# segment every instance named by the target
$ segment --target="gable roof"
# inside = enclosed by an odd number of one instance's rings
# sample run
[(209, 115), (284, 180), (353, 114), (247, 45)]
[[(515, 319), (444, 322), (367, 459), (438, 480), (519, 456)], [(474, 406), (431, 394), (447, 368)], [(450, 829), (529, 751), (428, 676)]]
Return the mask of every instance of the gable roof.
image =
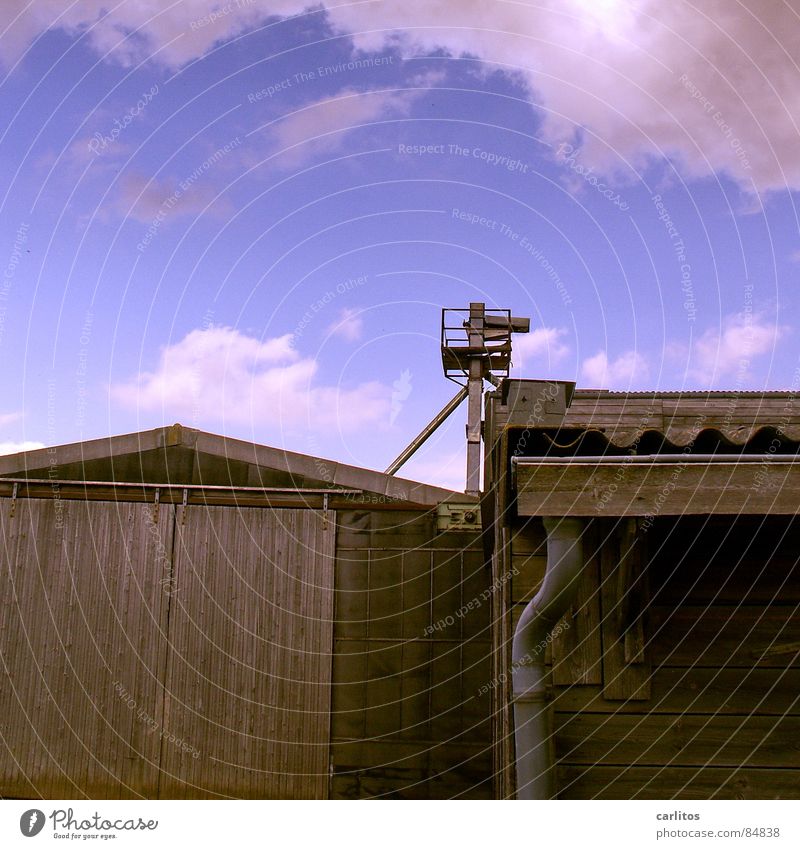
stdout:
[(446, 501), (475, 501), (463, 493), (333, 461), (218, 435), (175, 424), (169, 427), (34, 450), (0, 457), (0, 477), (58, 480), (205, 486), (251, 487), (277, 487), (289, 489), (346, 489), (382, 496), (388, 500), (430, 506)]

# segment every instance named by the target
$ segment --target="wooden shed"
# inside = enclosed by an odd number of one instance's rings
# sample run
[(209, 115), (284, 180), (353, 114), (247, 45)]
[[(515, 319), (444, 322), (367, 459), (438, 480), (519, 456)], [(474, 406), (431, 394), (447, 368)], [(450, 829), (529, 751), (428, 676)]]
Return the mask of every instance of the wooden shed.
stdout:
[(546, 566), (547, 540), (541, 517), (566, 517), (580, 521), (584, 564), (575, 598), (547, 648), (550, 724), (557, 793), (560, 798), (800, 798), (800, 462), (800, 415), (793, 393), (622, 393), (574, 390), (573, 384), (509, 380), (486, 398), (486, 511), (494, 516), (493, 582), (504, 589), (495, 598), (493, 621), (494, 738), (498, 796), (511, 799), (515, 793), (513, 698), (509, 674), (511, 638), (521, 611), (540, 587)]
[(489, 797), (492, 793), (490, 700), (471, 697), (490, 676), (490, 605), (481, 603), (458, 615), (460, 607), (486, 594), (490, 578), (484, 564), (478, 506), (464, 495), (358, 468), (175, 426), (0, 458), (0, 660), (0, 796), (23, 798), (164, 798)]

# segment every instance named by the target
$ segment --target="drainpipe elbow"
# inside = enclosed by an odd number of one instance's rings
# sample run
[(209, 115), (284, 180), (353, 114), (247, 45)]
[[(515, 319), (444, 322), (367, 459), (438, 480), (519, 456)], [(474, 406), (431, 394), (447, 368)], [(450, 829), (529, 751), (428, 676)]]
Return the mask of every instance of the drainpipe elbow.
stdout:
[(584, 523), (579, 518), (543, 518), (547, 539), (547, 566), (543, 582), (535, 597), (524, 610), (516, 628), (512, 645), (512, 684), (514, 703), (518, 799), (550, 799), (554, 792), (551, 745), (546, 706), (547, 693), (544, 654), (549, 636), (574, 599), (583, 566), (582, 537)]

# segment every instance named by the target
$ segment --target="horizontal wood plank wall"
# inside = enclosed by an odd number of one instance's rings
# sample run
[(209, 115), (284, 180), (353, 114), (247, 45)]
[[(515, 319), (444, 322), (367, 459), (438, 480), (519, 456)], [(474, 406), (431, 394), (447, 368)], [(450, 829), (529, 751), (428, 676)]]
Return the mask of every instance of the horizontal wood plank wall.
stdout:
[(658, 520), (645, 535), (651, 597), (645, 634), (652, 670), (650, 699), (607, 700), (600, 686), (557, 688), (553, 704), (561, 798), (800, 798), (800, 521), (778, 517), (690, 518)]
[(492, 798), (492, 760), (490, 715), (491, 642), (490, 637), (491, 580), (476, 533), (435, 532), (435, 513), (411, 511), (381, 512), (353, 510), (338, 513), (336, 569), (336, 614), (332, 726), (333, 796), (337, 798)]
[(7, 797), (80, 798), (155, 797), (158, 789), (161, 701), (160, 674), (164, 666), (166, 646), (167, 586), (172, 545), (172, 506), (93, 502), (87, 503), (2, 498), (0, 502), (0, 598), (0, 794)]
[(187, 507), (177, 509), (174, 586), (169, 625), (170, 652), (166, 673), (166, 699), (163, 724), (171, 736), (163, 742), (160, 796), (164, 798), (322, 798), (327, 795), (330, 739), (329, 727), (333, 602), (334, 515), (311, 510), (278, 510)]

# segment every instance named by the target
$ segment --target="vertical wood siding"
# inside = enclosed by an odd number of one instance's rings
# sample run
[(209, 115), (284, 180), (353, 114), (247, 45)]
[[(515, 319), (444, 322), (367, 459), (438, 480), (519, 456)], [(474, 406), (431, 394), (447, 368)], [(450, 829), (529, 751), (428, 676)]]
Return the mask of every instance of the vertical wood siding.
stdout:
[(159, 676), (165, 663), (167, 597), (160, 582), (168, 573), (172, 544), (172, 507), (149, 505), (18, 500), (13, 510), (11, 499), (0, 499), (0, 661), (0, 792), (5, 796), (59, 798), (124, 798), (157, 794), (160, 739), (152, 728), (161, 712)]
[(167, 663), (164, 726), (179, 743), (165, 739), (162, 749), (161, 796), (169, 798), (219, 796), (261, 798), (321, 798), (327, 795), (330, 734), (330, 690), (333, 605), (334, 527), (317, 511), (187, 507), (177, 510), (174, 586), (169, 626), (170, 655)]
[(18, 499), (0, 498), (0, 795), (9, 797), (79, 798), (184, 797), (322, 797), (327, 793), (333, 588), (333, 526), (315, 511), (159, 506), (143, 504)]

